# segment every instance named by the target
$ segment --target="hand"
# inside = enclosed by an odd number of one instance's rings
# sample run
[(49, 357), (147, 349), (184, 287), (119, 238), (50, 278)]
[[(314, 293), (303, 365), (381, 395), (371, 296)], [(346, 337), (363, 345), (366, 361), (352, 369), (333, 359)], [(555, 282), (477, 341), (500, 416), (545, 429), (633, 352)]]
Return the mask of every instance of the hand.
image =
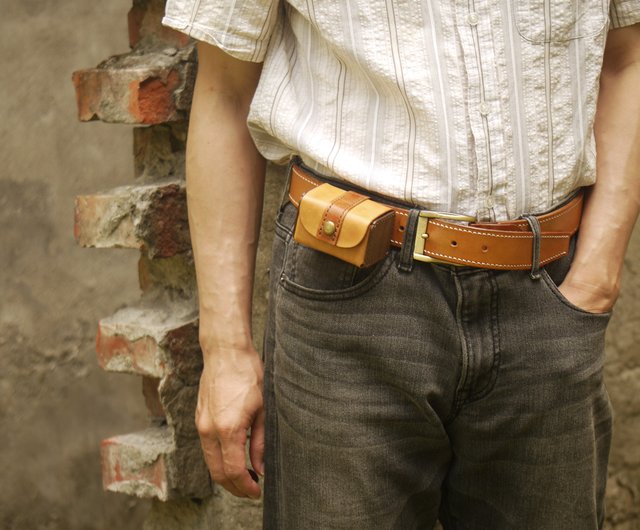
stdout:
[(589, 282), (576, 280), (568, 276), (563, 283), (559, 286), (559, 290), (566, 299), (574, 305), (587, 312), (596, 314), (609, 312), (613, 307), (618, 295), (618, 288), (608, 288)]
[(260, 486), (253, 480), (246, 466), (245, 449), (248, 429), (251, 428), (250, 451), (250, 459), (253, 467), (260, 475), (264, 475), (264, 415), (262, 391), (263, 371), (262, 363), (257, 352), (252, 347), (250, 351), (231, 351), (207, 352), (205, 366), (201, 377), (196, 412), (196, 423), (205, 459), (213, 480), (238, 497), (260, 498), (261, 492)]

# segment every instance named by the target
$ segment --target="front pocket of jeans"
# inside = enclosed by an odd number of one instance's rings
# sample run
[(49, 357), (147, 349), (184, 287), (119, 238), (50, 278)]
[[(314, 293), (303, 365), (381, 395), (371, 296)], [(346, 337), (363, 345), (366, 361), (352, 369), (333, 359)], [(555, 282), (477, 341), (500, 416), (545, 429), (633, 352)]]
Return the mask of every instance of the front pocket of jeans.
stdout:
[(285, 289), (302, 297), (317, 300), (323, 299), (330, 300), (352, 298), (363, 294), (375, 286), (384, 276), (388, 271), (393, 261), (393, 252), (377, 263), (367, 268), (362, 269), (332, 256), (307, 247), (298, 243), (289, 235), (286, 248), (286, 254), (280, 278), (281, 283)]
[(547, 270), (543, 268), (541, 271), (542, 280), (548, 289), (560, 303), (572, 311), (580, 314), (581, 315), (593, 317), (597, 319), (601, 319), (608, 322), (612, 312), (598, 313), (594, 313), (586, 310), (574, 304), (565, 297), (559, 289), (559, 285), (551, 276)]
[(607, 11), (602, 1), (582, 0), (516, 0), (515, 5), (515, 22), (518, 33), (527, 41), (537, 44), (567, 42), (573, 40), (597, 35), (603, 31), (607, 22)]

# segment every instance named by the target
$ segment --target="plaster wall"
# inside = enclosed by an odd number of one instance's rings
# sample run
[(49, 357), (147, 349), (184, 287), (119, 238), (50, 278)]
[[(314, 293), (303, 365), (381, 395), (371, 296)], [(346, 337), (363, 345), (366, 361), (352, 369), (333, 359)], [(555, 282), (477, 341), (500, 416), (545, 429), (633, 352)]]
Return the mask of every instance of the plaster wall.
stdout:
[(73, 70), (95, 65), (110, 54), (127, 51), (126, 15), (131, 1), (85, 2), (74, 0), (22, 0), (18, 2), (3, 2), (0, 20), (1, 77), (0, 88), (0, 346), (0, 499), (0, 527), (4, 529), (141, 529), (148, 502), (102, 492), (98, 442), (105, 437), (147, 426), (139, 378), (108, 374), (99, 369), (95, 359), (94, 340), (97, 320), (138, 299), (136, 251), (82, 249), (73, 240), (73, 196), (129, 182), (132, 176), (131, 127), (77, 122), (75, 97), (70, 78)]

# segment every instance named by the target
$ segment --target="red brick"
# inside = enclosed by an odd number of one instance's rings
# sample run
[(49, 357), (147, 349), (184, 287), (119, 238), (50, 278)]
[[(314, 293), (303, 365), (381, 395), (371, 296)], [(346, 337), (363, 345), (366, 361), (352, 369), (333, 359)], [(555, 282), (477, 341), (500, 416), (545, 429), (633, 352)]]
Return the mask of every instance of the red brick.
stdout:
[(198, 438), (179, 438), (176, 446), (175, 436), (171, 427), (165, 425), (146, 429), (135, 433), (115, 436), (101, 442), (101, 455), (103, 486), (106, 490), (144, 497), (154, 497), (163, 501), (182, 497), (203, 498), (211, 494), (211, 482), (202, 454)]
[(185, 189), (183, 182), (162, 186), (158, 186), (149, 194), (149, 204), (138, 228), (139, 236), (144, 240), (149, 255), (156, 257), (170, 257), (191, 249)]
[(149, 336), (143, 336), (136, 339), (129, 339), (124, 336), (113, 333), (109, 326), (101, 321), (99, 325), (96, 340), (96, 349), (100, 366), (105, 370), (132, 373), (157, 377), (161, 377), (165, 372), (164, 362), (158, 350), (158, 345), (154, 338)]
[(107, 371), (132, 373), (155, 378), (161, 378), (173, 373), (189, 384), (197, 384), (202, 366), (202, 358), (198, 340), (197, 309), (195, 300), (169, 301), (170, 295), (163, 299), (143, 302), (137, 307), (125, 308), (99, 322), (96, 340), (96, 350), (100, 366)]
[(186, 119), (189, 108), (194, 78), (193, 45), (180, 50), (170, 49), (142, 54), (131, 53), (113, 57), (95, 68), (80, 70), (73, 73), (72, 79), (75, 86), (79, 120), (84, 121), (99, 119), (106, 122), (137, 124), (155, 124)]
[(149, 257), (169, 257), (191, 250), (184, 184), (182, 181), (167, 181), (156, 185), (125, 186), (95, 195), (77, 196), (75, 202), (74, 236), (78, 244), (85, 247), (108, 248), (135, 248), (144, 250)]
[(140, 124), (154, 124), (163, 123), (175, 119), (176, 111), (173, 99), (173, 91), (179, 86), (180, 76), (176, 71), (172, 70), (161, 77), (149, 77), (143, 80), (132, 81), (129, 86), (129, 114)]
[(170, 496), (171, 489), (170, 479), (167, 469), (167, 460), (169, 455), (175, 451), (175, 447), (171, 431), (167, 426), (150, 428), (140, 432), (117, 436), (101, 441), (101, 455), (103, 486), (106, 490), (144, 497), (155, 497), (161, 500), (167, 500)]
[(74, 221), (74, 236), (79, 245), (87, 247), (110, 248), (142, 248), (143, 242), (137, 237), (134, 223), (135, 219), (130, 213), (127, 194), (120, 191), (110, 193), (82, 196), (77, 196), (75, 200)]

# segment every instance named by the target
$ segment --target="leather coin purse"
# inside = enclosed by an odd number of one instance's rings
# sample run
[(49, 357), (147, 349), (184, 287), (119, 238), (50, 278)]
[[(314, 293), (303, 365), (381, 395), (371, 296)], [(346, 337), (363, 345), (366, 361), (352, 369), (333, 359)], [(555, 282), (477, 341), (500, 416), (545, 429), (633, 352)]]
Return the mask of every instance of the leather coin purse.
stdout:
[(346, 191), (330, 184), (324, 183), (304, 194), (300, 202), (293, 240), (303, 245), (331, 255), (359, 267), (367, 267), (379, 261), (388, 254), (394, 221), (395, 211), (390, 207), (375, 201), (366, 196), (353, 191)]

